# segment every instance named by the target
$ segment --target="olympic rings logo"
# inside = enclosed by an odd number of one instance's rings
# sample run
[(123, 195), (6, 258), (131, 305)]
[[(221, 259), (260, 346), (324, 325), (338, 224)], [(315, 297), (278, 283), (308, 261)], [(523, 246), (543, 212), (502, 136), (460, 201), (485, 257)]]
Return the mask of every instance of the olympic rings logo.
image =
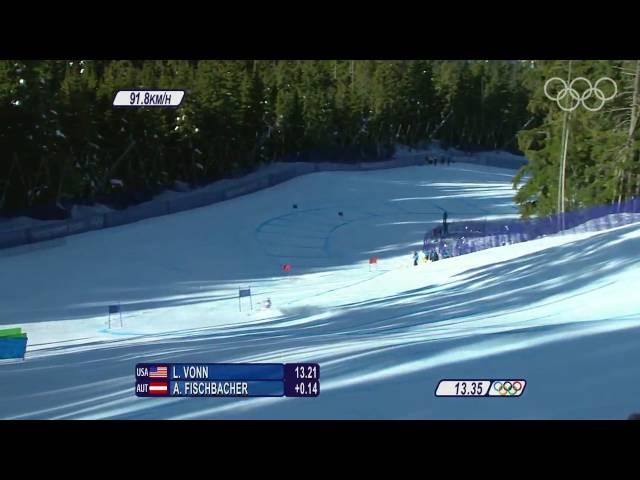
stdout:
[(502, 396), (512, 396), (517, 394), (522, 390), (523, 386), (520, 381), (513, 381), (515, 382), (506, 381), (502, 382), (498, 381), (494, 383), (492, 388)]
[[(606, 102), (611, 100), (616, 97), (618, 92), (616, 82), (612, 79), (608, 77), (603, 77), (596, 81), (594, 85), (587, 79), (583, 77), (577, 77), (568, 84), (564, 79), (557, 77), (552, 77), (545, 82), (544, 89), (544, 93), (550, 100), (555, 101), (560, 109), (564, 111), (570, 112), (576, 109), (581, 105), (586, 109), (593, 112), (600, 110)], [(599, 86), (604, 81), (612, 83), (614, 91), (612, 95), (606, 96), (603, 91)], [(562, 87), (554, 96), (550, 94), (548, 90), (549, 86), (553, 82), (560, 82)], [(581, 95), (573, 86), (578, 82), (583, 82), (588, 86)], [(590, 106), (584, 101), (591, 98), (594, 95), (598, 103), (594, 106)], [(564, 106), (561, 102), (568, 94), (570, 98), (570, 106)]]

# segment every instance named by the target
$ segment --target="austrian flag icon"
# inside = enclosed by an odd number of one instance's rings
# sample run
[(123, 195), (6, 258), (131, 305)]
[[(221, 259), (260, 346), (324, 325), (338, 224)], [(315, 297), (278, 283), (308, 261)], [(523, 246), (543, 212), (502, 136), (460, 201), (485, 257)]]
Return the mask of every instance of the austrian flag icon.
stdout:
[(149, 382), (148, 392), (153, 395), (164, 395), (168, 394), (168, 383), (166, 382), (151, 382), (150, 384)]

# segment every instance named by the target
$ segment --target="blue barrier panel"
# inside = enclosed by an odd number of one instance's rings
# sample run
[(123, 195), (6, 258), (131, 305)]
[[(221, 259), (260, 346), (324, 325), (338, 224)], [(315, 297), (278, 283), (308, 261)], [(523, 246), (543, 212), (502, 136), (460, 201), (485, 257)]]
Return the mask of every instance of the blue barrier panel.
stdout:
[(81, 233), (89, 231), (94, 229), (90, 218), (84, 219), (72, 220), (67, 223), (68, 230), (67, 231), (69, 235)]
[(364, 162), (357, 164), (357, 168), (361, 170), (379, 170), (383, 169), (396, 168), (403, 165), (399, 161), (395, 160), (388, 160), (390, 161), (372, 162)]
[(24, 358), (26, 353), (27, 341), (27, 336), (22, 336), (20, 337), (12, 337), (0, 338), (0, 359), (9, 359)]
[(105, 222), (104, 214), (97, 214), (92, 216), (87, 219), (90, 227), (90, 229), (95, 230), (104, 228), (104, 220)]
[(244, 183), (231, 187), (225, 191), (225, 198), (229, 199), (234, 198), (238, 196), (250, 193), (260, 189), (260, 184), (256, 180), (251, 182)]
[(104, 223), (105, 227), (111, 227), (115, 226), (122, 225), (129, 223), (128, 216), (126, 215), (126, 211), (113, 211), (105, 214), (105, 218)]
[(150, 218), (161, 216), (169, 213), (168, 203), (165, 201), (153, 201), (152, 201), (132, 207), (126, 210), (126, 217), (129, 223)]
[(272, 186), (277, 184), (282, 183), (296, 177), (297, 175), (295, 169), (290, 169), (292, 170), (288, 170), (281, 172), (275, 173), (268, 176), (270, 184)]
[(315, 163), (303, 163), (305, 164), (300, 164), (296, 165), (294, 170), (293, 171), (295, 176), (309, 174), (315, 172), (317, 168)]
[(224, 200), (224, 191), (204, 191), (202, 192), (195, 192), (184, 197), (180, 197), (173, 199), (168, 202), (168, 208), (170, 213), (172, 213), (194, 209), (220, 202), (220, 201)]
[(357, 164), (351, 164), (329, 163), (318, 163), (318, 171), (349, 171), (356, 170), (359, 168)]
[(31, 227), (29, 230), (30, 241), (35, 242), (44, 241), (67, 236), (68, 232), (68, 226), (66, 222), (60, 224), (48, 225), (36, 227)]
[(225, 195), (224, 197), (224, 193), (223, 189), (218, 191), (214, 191), (203, 193), (202, 197), (200, 198), (204, 199), (202, 200), (208, 202), (205, 205), (224, 201)]
[(16, 230), (10, 231), (0, 232), (0, 248), (7, 248), (27, 244), (31, 241), (28, 234), (28, 229), (22, 229), (20, 230)]
[[(462, 254), (487, 248), (536, 239), (545, 236), (577, 228), (577, 231), (598, 231), (626, 225), (640, 220), (633, 214), (640, 206), (637, 198), (633, 198), (619, 204), (615, 203), (574, 210), (561, 214), (556, 214), (524, 220), (498, 220), (481, 222), (465, 221), (450, 223), (448, 238), (464, 240), (463, 245), (458, 246), (453, 250)], [(425, 233), (423, 244), (427, 250), (441, 236), (437, 228)], [(464, 248), (464, 242), (468, 243), (470, 249)]]
[(121, 211), (114, 211), (106, 213), (104, 217), (104, 223), (105, 227), (110, 227), (127, 224), (137, 221), (162, 215), (169, 213), (167, 202), (163, 201), (152, 202), (145, 204), (133, 206)]
[(256, 184), (257, 190), (261, 190), (269, 187), (270, 185), (268, 176), (265, 176), (257, 180)]
[(205, 205), (204, 203), (200, 204), (199, 197), (202, 198), (202, 195), (192, 194), (186, 197), (180, 197), (175, 199), (169, 200), (168, 208), (170, 213), (174, 213), (189, 210), (196, 207)]

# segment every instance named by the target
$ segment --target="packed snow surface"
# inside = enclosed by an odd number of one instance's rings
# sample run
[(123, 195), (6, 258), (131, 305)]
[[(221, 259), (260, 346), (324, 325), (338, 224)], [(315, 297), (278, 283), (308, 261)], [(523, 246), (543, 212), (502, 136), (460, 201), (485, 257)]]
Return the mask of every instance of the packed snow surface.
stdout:
[[(0, 363), (0, 418), (167, 419), (267, 418), (324, 419), (625, 418), (640, 407), (640, 300), (635, 296), (640, 279), (640, 228), (634, 224), (593, 232), (589, 228), (413, 267), (410, 254), (420, 246), (424, 233), (439, 224), (445, 209), (450, 220), (514, 217), (510, 170), (458, 163), (450, 166), (422, 166), (367, 172), (328, 172), (306, 175), (265, 190), (207, 207), (52, 241), (0, 251), (0, 326), (24, 328), (30, 338), (26, 360)], [(139, 362), (318, 362), (321, 367), (321, 392), (318, 398), (182, 398), (157, 399), (136, 398), (134, 391), (134, 367)], [(435, 386), (440, 379), (525, 378), (529, 384), (520, 398), (435, 398)], [(107, 306), (121, 304), (123, 327), (113, 318), (111, 329), (107, 323)], [(252, 288), (254, 311), (244, 298), (239, 312), (238, 288)], [(379, 257), (378, 268), (369, 269), (368, 258)], [(281, 268), (286, 262), (293, 266), (288, 275)], [(268, 297), (273, 306), (263, 308)]]

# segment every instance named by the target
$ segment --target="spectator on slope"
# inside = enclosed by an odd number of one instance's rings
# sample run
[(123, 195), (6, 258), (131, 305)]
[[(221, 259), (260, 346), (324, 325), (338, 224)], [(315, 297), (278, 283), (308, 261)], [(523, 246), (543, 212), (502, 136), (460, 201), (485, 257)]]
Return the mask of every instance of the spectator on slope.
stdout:
[(448, 214), (446, 210), (443, 213), (443, 224), (442, 229), (444, 236), (447, 236), (448, 234), (448, 223), (447, 225)]

